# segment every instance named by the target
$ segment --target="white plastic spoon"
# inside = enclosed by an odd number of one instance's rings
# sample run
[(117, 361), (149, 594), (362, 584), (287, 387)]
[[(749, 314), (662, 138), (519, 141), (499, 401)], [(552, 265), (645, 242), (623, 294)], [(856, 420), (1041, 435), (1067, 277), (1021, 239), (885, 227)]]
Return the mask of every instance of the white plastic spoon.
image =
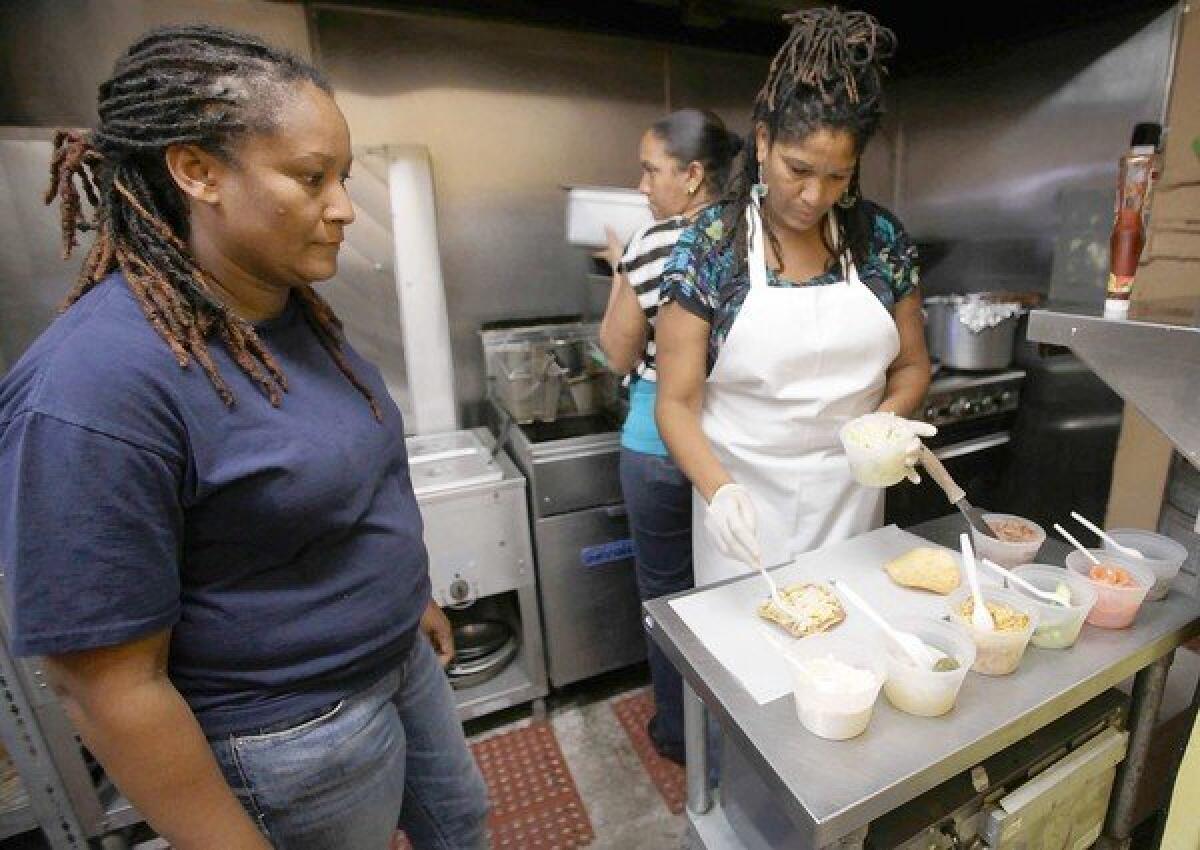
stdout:
[(801, 622), (806, 618), (795, 610), (783, 597), (779, 591), (777, 585), (769, 573), (766, 567), (762, 564), (761, 560), (756, 560), (756, 566), (768, 584), (771, 599), (780, 610), (798, 622)]
[(1131, 557), (1142, 559), (1146, 556), (1135, 548), (1119, 543), (1103, 530), (1080, 514), (1072, 510), (1071, 515), (1074, 519), (1094, 533), (1117, 550)]
[(1068, 599), (1064, 599), (1059, 593), (1042, 591), (1029, 582), (1012, 572), (985, 558), (980, 558), (983, 564), (1023, 589), (1041, 599), (1069, 608), (1069, 590), (1063, 582), (1059, 583), (1066, 591)]
[(960, 546), (973, 599), (972, 623), (975, 628), (984, 631), (994, 631), (995, 625), (991, 615), (984, 603), (979, 587), (977, 571), (974, 554), (969, 535), (962, 532), (960, 536)]
[(851, 603), (865, 614), (908, 655), (917, 668), (931, 670), (944, 655), (931, 647), (914, 634), (898, 630), (885, 621), (878, 612), (843, 582), (831, 579), (830, 583), (848, 599)]
[(1059, 524), (1055, 523), (1053, 527), (1063, 538), (1081, 552), (1094, 564), (1099, 565), (1101, 562), (1093, 553), (1081, 544), (1078, 540)]

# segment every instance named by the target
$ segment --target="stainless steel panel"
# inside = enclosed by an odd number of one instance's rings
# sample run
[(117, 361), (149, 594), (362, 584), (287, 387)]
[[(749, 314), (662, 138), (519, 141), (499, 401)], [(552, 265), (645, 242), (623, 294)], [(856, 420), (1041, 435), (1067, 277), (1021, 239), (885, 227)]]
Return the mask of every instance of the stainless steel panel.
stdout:
[(501, 455), (498, 459), (514, 477), (499, 482), (477, 485), (454, 491), (446, 491), (417, 499), (424, 524), (424, 538), (429, 554), (429, 567), (434, 599), (442, 606), (463, 604), (498, 593), (533, 585), (535, 580), (529, 534), (528, 516), (523, 482), (509, 460)]
[(534, 527), (539, 589), (541, 597), (549, 680), (557, 687), (640, 661), (645, 657), (645, 644), (632, 556), (588, 566), (585, 562), (597, 547), (629, 541), (629, 530), (623, 511), (605, 507), (536, 520)]
[(619, 449), (610, 450), (549, 461), (536, 460), (534, 474), (537, 484), (535, 491), (535, 514), (541, 518), (602, 505), (616, 505), (622, 501), (619, 476)]
[(891, 90), (905, 140), (899, 157), (899, 216), (918, 242), (939, 243), (923, 254), (923, 282), (928, 292), (1028, 289), (1047, 291), (1053, 270), (1074, 291), (1102, 292), (1118, 156), (1127, 148), (1134, 123), (1160, 120), (1166, 91), (1175, 12), (1131, 7), (1129, 13), (972, 55), (973, 61), (940, 66), (896, 80)]

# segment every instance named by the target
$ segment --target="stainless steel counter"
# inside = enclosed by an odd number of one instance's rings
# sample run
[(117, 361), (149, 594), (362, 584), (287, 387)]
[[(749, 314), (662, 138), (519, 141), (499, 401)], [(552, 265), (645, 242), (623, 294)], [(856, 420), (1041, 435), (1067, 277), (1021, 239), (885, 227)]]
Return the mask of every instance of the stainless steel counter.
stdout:
[[(905, 715), (880, 698), (868, 735), (847, 742), (826, 741), (806, 733), (799, 725), (790, 696), (759, 705), (715, 658), (675, 612), (667, 598), (645, 604), (650, 632), (763, 781), (773, 798), (805, 835), (807, 846), (824, 847), (864, 828), (867, 824), (1083, 704), (1119, 682), (1170, 655), (1178, 645), (1200, 633), (1200, 608), (1194, 598), (1177, 593), (1144, 609), (1133, 627), (1119, 632), (1086, 627), (1078, 643), (1068, 651), (1030, 649), (1018, 673), (1008, 677), (971, 676), (965, 698), (946, 718), (930, 719)], [(951, 542), (962, 529), (958, 517), (947, 517), (909, 529), (914, 533), (935, 541)], [(1066, 548), (1050, 540), (1040, 560), (1059, 563)], [(693, 813), (702, 794), (695, 771), (690, 771), (689, 792)], [(724, 582), (761, 581), (756, 575)], [(1150, 712), (1157, 712), (1157, 701), (1150, 699)]]

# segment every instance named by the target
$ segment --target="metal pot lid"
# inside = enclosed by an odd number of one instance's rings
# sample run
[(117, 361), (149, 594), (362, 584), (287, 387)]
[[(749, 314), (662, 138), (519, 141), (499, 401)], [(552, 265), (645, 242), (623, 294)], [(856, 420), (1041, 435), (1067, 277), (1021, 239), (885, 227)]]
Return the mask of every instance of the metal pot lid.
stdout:
[(466, 663), (489, 655), (500, 649), (512, 635), (512, 628), (506, 623), (499, 620), (481, 620), (461, 624), (453, 629), (456, 654), (456, 663)]
[(468, 662), (463, 662), (456, 658), (445, 670), (452, 681), (467, 678), (474, 679), (485, 674), (494, 674), (507, 665), (510, 660), (516, 655), (517, 647), (517, 640), (515, 635), (511, 635), (497, 650)]

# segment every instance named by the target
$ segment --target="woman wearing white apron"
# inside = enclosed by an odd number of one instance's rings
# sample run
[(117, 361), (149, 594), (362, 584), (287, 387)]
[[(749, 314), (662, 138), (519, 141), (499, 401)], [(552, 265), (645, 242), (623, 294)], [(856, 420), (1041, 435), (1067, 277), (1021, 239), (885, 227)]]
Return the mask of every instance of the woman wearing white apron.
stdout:
[[(881, 116), (881, 61), (894, 50), (894, 36), (865, 13), (813, 9), (787, 17), (794, 27), (756, 101), (754, 128), (741, 174), (732, 181), (724, 204), (707, 211), (680, 239), (663, 276), (663, 306), (658, 324), (659, 388), (657, 418), (664, 441), (694, 487), (694, 561), (697, 586), (788, 560), (800, 553), (870, 530), (882, 522), (883, 490), (864, 488), (853, 480), (836, 432), (847, 419), (877, 410), (908, 416), (923, 401), (930, 375), (918, 294), (915, 250), (894, 216), (859, 196), (859, 156)], [(908, 423), (914, 435), (933, 434), (931, 425)]]

